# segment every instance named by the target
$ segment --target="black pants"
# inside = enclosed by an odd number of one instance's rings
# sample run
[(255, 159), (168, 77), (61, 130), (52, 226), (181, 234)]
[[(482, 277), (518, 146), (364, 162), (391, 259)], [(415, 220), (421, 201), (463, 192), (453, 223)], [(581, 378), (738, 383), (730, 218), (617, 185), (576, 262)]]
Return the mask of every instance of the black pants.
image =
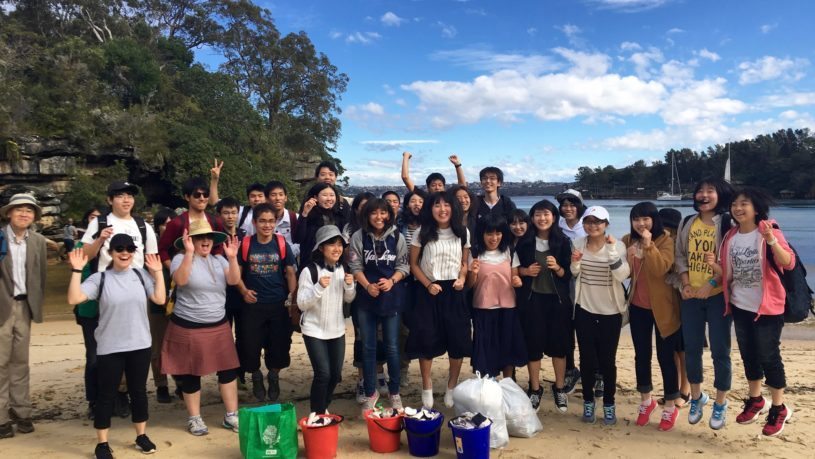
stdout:
[(96, 355), (97, 345), (94, 334), (98, 324), (98, 318), (90, 318), (78, 316), (75, 318), (82, 330), (85, 352), (85, 366), (84, 375), (85, 395), (87, 402), (96, 402), (98, 395), (97, 353)]
[(604, 315), (591, 313), (583, 309), (578, 305), (576, 309), (575, 324), (580, 354), (581, 380), (584, 401), (594, 402), (594, 394), (595, 374), (598, 370), (603, 376), (604, 388), (603, 405), (615, 405), (617, 367), (616, 369), (616, 354), (619, 341), (622, 318), (622, 314)]
[[(183, 393), (188, 394), (192, 394), (201, 390), (201, 376), (197, 375), (174, 375), (176, 382), (181, 388)], [(238, 369), (231, 369), (229, 370), (224, 370), (216, 372), (218, 383), (222, 385), (230, 383), (236, 379), (238, 375)]]
[[(652, 310), (631, 305), (629, 309), (630, 319), (630, 329), (635, 352), (635, 366), (637, 391), (641, 393), (650, 393), (653, 389), (651, 372), (652, 344), (652, 337), (654, 333), (655, 323)], [(679, 342), (681, 335), (681, 328), (669, 336), (662, 339), (658, 329), (656, 335), (656, 343), (657, 359), (660, 367), (663, 383), (665, 400), (674, 400), (679, 397), (678, 372), (674, 358), (674, 353), (679, 347)]]
[(106, 429), (110, 427), (114, 401), (123, 372), (126, 378), (128, 390), (130, 397), (132, 423), (144, 422), (148, 420), (148, 404), (146, 392), (146, 383), (150, 367), (151, 355), (151, 348), (97, 356), (98, 368), (98, 397), (95, 414), (94, 425), (95, 429)]
[(744, 367), (746, 378), (750, 381), (762, 380), (766, 376), (766, 385), (777, 390), (786, 388), (785, 371), (780, 351), (780, 338), (784, 323), (783, 315), (763, 315), (756, 320), (756, 314), (731, 305), (733, 319), (736, 337)]
[(325, 340), (304, 335), (303, 340), (313, 368), (313, 379), (310, 394), (310, 412), (325, 413), (331, 401), (334, 390), (340, 381), (345, 351), (345, 335), (335, 339)]
[(290, 353), (292, 330), (291, 322), (288, 311), (283, 302), (273, 304), (246, 304), (238, 317), (241, 333), (239, 354), (241, 367), (243, 371), (250, 373), (260, 370), (260, 358), (261, 350), (265, 348), (264, 360), (267, 370), (287, 368), (290, 364)]

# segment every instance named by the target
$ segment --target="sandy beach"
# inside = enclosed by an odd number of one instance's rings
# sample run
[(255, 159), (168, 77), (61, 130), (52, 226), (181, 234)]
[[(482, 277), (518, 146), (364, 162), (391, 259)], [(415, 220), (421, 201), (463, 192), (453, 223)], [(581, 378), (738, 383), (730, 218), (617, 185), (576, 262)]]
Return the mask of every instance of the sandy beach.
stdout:
[[(634, 424), (639, 396), (634, 390), (633, 350), (629, 334), (623, 333), (617, 360), (619, 375), (617, 398), (618, 426), (606, 427), (601, 424), (584, 425), (580, 420), (582, 405), (578, 392), (570, 397), (569, 411), (566, 415), (555, 412), (548, 386), (539, 414), (544, 430), (532, 439), (511, 438), (507, 448), (492, 451), (492, 457), (685, 457), (689, 456), (812, 457), (815, 397), (815, 362), (812, 358), (815, 342), (801, 338), (812, 337), (814, 329), (809, 325), (787, 326), (785, 335), (795, 337), (783, 341), (782, 353), (787, 371), (788, 402), (795, 410), (793, 420), (778, 438), (763, 438), (760, 432), (763, 422), (745, 426), (735, 423), (747, 386), (733, 338), (734, 390), (730, 393), (728, 423), (724, 430), (715, 432), (707, 426), (709, 406), (704, 421), (694, 426), (687, 424), (687, 407), (682, 410), (675, 429), (667, 434), (656, 430), (659, 411), (654, 413), (650, 426), (638, 427)], [(83, 387), (84, 351), (80, 329), (72, 320), (51, 318), (44, 323), (34, 325), (31, 348), (31, 386), (36, 432), (0, 441), (4, 458), (90, 457), (96, 441), (92, 422), (85, 419), (86, 405)], [(152, 380), (147, 381), (151, 407), (148, 434), (158, 446), (156, 457), (181, 458), (240, 458), (238, 435), (219, 427), (223, 408), (218, 396), (215, 376), (204, 378), (203, 415), (210, 428), (209, 436), (195, 437), (186, 432), (186, 415), (181, 400), (167, 405), (156, 404)], [(329, 410), (347, 417), (340, 430), (339, 457), (378, 457), (368, 449), (368, 433), (352, 394), (356, 375), (351, 365), (352, 331), (349, 326), (344, 379)], [(292, 366), (283, 372), (281, 378), (282, 399), (296, 403), (298, 417), (307, 415), (311, 370), (300, 334), (294, 334)], [(128, 419), (114, 418), (111, 434), (111, 445), (117, 458), (142, 457), (133, 446), (134, 433)], [(440, 357), (433, 365), (437, 407), (449, 418), (454, 410), (443, 408), (442, 394), (447, 366), (446, 360)], [(401, 392), (406, 406), (420, 406), (418, 362), (414, 362), (410, 369), (411, 386)], [(442, 434), (440, 457), (455, 457), (449, 428), (445, 427)], [(394, 457), (408, 457), (406, 439), (403, 433), (402, 448)], [(518, 370), (519, 383), (525, 388), (527, 379), (526, 370)], [(241, 404), (246, 407), (251, 401), (249, 392), (241, 392)], [(710, 358), (705, 356), (706, 376), (712, 380)], [(552, 380), (551, 368), (544, 364), (543, 379)], [(656, 394), (661, 391), (661, 384), (655, 376)], [(472, 376), (466, 367), (463, 378)], [(659, 374), (654, 360), (654, 376)], [(304, 453), (300, 435), (300, 454)]]

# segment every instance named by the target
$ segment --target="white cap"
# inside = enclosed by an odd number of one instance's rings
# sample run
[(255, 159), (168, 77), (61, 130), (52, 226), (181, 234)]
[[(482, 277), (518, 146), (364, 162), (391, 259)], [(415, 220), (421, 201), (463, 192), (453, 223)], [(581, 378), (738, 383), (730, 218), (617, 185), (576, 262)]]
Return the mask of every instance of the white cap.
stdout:
[(608, 211), (604, 207), (600, 206), (592, 206), (588, 207), (582, 217), (584, 219), (589, 216), (595, 217), (599, 220), (603, 220), (610, 223), (610, 217)]

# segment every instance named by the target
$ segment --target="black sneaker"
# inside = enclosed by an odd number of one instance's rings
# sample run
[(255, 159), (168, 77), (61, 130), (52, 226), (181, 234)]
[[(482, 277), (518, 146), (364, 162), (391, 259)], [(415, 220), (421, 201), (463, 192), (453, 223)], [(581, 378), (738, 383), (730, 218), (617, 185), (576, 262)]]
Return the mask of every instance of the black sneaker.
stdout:
[(156, 392), (156, 398), (158, 403), (166, 404), (171, 403), (172, 399), (167, 386), (160, 386), (162, 387), (157, 387)]
[(563, 390), (567, 394), (572, 394), (576, 389), (576, 384), (580, 381), (581, 375), (579, 368), (573, 368), (566, 371)]
[(258, 402), (261, 402), (265, 401), (266, 394), (266, 390), (264, 386), (264, 380), (262, 372), (259, 370), (252, 373), (252, 386), (253, 394)]
[(114, 413), (121, 418), (125, 418), (129, 417), (131, 413), (130, 404), (129, 398), (127, 392), (118, 392), (114, 400)]
[(268, 390), (268, 400), (271, 402), (276, 402), (279, 398), (280, 394), (279, 379), (279, 375), (273, 371), (268, 372), (268, 381), (269, 385)]
[(95, 448), (95, 459), (113, 459), (112, 450), (107, 442), (102, 443), (98, 443)]
[(17, 429), (17, 433), (26, 434), (34, 432), (35, 429), (31, 418), (25, 418), (23, 419), (19, 419), (16, 421)]
[(0, 438), (9, 438), (14, 437), (14, 432), (13, 425), (11, 421), (9, 421), (4, 424), (0, 424)]
[(532, 391), (531, 386), (527, 392), (530, 399), (531, 404), (533, 408), (534, 408), (536, 412), (539, 410), (542, 397), (543, 393), (543, 388), (541, 385), (537, 391)]
[(146, 434), (143, 434), (136, 437), (135, 444), (136, 449), (140, 450), (144, 454), (152, 454), (156, 452), (156, 445), (148, 438)]
[(603, 376), (599, 374), (595, 374), (594, 395), (595, 398), (602, 398), (604, 395), (604, 387)]
[(561, 413), (566, 413), (568, 410), (568, 395), (564, 388), (560, 389), (555, 388), (557, 387), (553, 383), (551, 387), (554, 401), (557, 410)]

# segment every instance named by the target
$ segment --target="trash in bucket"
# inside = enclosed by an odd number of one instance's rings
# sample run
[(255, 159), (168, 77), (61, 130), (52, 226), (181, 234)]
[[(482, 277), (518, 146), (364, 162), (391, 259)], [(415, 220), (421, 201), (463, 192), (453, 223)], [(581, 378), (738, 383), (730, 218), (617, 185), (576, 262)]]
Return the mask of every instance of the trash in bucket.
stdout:
[(306, 458), (309, 459), (319, 459), (332, 458), (336, 456), (338, 443), (339, 425), (344, 420), (343, 416), (332, 414), (313, 415), (317, 418), (326, 422), (321, 425), (311, 416), (300, 419), (298, 423), (303, 434)]
[(363, 414), (367, 424), (370, 446), (371, 450), (378, 453), (387, 453), (394, 452), (400, 449), (401, 443), (401, 433), (403, 429), (402, 416), (398, 414), (396, 416), (384, 417), (378, 417), (383, 414), (374, 410), (366, 410)]
[(439, 451), (440, 433), (444, 418), (443, 414), (435, 410), (428, 410), (424, 409), (418, 412), (414, 410), (409, 411), (406, 407), (405, 413), (416, 413), (411, 416), (406, 415), (404, 419), (405, 429), (407, 433), (409, 451), (412, 456), (421, 457), (429, 457), (437, 455)]
[(473, 413), (467, 412), (458, 417), (450, 420), (448, 424), (451, 429), (456, 453), (457, 459), (488, 459), (490, 452), (490, 432), (491, 420), (478, 413)]

